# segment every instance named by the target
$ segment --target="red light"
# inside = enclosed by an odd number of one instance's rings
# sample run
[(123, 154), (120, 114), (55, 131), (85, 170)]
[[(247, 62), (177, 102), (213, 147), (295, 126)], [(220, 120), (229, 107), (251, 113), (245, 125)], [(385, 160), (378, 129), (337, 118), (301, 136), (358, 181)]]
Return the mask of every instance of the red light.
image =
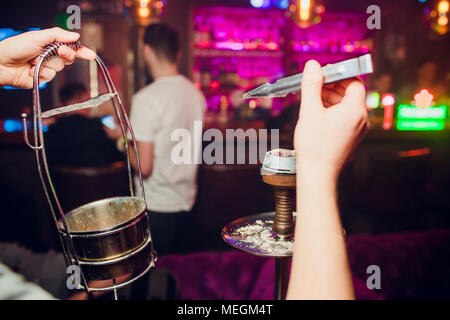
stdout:
[(210, 89), (215, 90), (217, 90), (220, 86), (220, 82), (218, 80), (214, 80), (210, 82)]
[(402, 151), (398, 152), (398, 156), (401, 157), (414, 157), (430, 154), (430, 150), (427, 146), (426, 148), (416, 149), (406, 151)]
[(394, 105), (386, 105), (384, 110), (384, 114), (383, 129), (385, 130), (389, 130), (392, 126), (392, 122), (394, 110)]

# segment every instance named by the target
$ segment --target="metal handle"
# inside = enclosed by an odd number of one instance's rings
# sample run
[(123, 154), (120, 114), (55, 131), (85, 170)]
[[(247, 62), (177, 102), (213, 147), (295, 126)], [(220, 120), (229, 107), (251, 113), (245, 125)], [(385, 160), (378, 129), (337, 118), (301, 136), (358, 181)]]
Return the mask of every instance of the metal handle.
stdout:
[[(27, 115), (23, 114), (22, 119), (24, 126), (24, 139), (26, 144), (32, 149), (36, 151), (39, 172), (42, 178), (41, 181), (47, 194), (51, 195), (53, 201), (49, 201), (51, 206), (55, 205), (64, 223), (64, 212), (61, 206), (51, 179), (46, 157), (45, 146), (42, 128), (42, 121), (43, 115), (41, 109), (39, 90), (38, 84), (39, 80), (39, 75), (43, 62), (58, 55), (57, 51), (59, 47), (65, 45), (75, 50), (77, 50), (83, 46), (79, 41), (74, 43), (68, 43), (56, 42), (49, 45), (44, 49), (43, 53), (39, 55), (33, 78), (33, 108), (34, 145), (29, 142), (26, 121)], [(141, 192), (141, 196), (145, 201), (145, 195), (139, 157), (136, 140), (124, 107), (105, 64), (101, 58), (97, 55), (96, 61), (100, 68), (107, 86), (122, 133), (125, 141), (130, 189), (131, 196), (134, 196), (133, 185), (133, 174), (131, 168), (128, 135), (128, 131), (130, 133), (135, 153)], [(42, 175), (41, 163), (44, 171)], [(49, 194), (47, 185), (51, 191)]]
[(26, 120), (28, 116), (26, 113), (22, 113), (21, 118), (22, 116), (23, 134), (25, 142), (31, 149), (35, 150), (39, 150), (43, 149), (43, 147), (42, 145), (38, 146), (34, 146), (29, 142), (28, 137), (28, 133), (27, 124)]
[[(65, 242), (60, 232), (58, 232), (67, 265), (72, 264), (80, 265), (80, 263), (74, 247), (71, 234), (67, 225), (64, 212), (59, 200), (51, 178), (46, 156), (42, 121), (43, 115), (41, 109), (39, 89), (39, 77), (40, 71), (44, 62), (54, 57), (58, 56), (58, 48), (64, 45), (76, 50), (84, 46), (80, 42), (70, 43), (55, 42), (47, 46), (38, 58), (33, 78), (33, 122), (34, 144), (30, 143), (28, 138), (27, 121), (27, 114), (22, 114), (22, 119), (25, 144), (35, 151), (38, 170), (47, 200), (49, 204), (53, 220), (58, 229), (58, 220), (56, 214), (57, 210), (61, 218), (62, 228), (69, 236)], [(101, 70), (113, 103), (115, 113), (119, 122), (125, 142), (126, 150), (130, 191), (131, 196), (134, 196), (133, 185), (133, 174), (131, 169), (129, 144), (127, 134), (129, 130), (133, 144), (138, 169), (137, 172), (141, 189), (142, 198), (145, 202), (145, 195), (138, 151), (134, 133), (131, 126), (121, 99), (116, 89), (106, 66), (101, 58), (97, 56), (96, 61)], [(83, 274), (84, 286), (88, 288), (86, 281)]]

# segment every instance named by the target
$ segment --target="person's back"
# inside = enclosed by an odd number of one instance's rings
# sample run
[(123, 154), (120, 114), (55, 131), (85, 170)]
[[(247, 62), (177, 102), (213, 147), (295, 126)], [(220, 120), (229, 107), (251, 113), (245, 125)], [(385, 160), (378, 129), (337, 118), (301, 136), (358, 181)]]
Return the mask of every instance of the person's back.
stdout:
[[(179, 252), (183, 239), (182, 234), (187, 228), (187, 217), (195, 202), (197, 187), (196, 177), (198, 165), (194, 163), (201, 151), (202, 141), (202, 119), (206, 104), (202, 93), (186, 78), (179, 73), (177, 64), (181, 53), (178, 32), (166, 24), (156, 23), (147, 27), (144, 36), (143, 56), (149, 71), (155, 81), (141, 90), (134, 96), (131, 111), (130, 119), (136, 138), (140, 161), (140, 167), (144, 180), (144, 185), (146, 197), (151, 214), (152, 239), (154, 240), (156, 250), (161, 254)], [(137, 169), (137, 163), (132, 161), (133, 168)], [(181, 157), (184, 161), (179, 161)]]
[[(197, 189), (196, 181), (197, 165), (193, 163), (193, 155), (201, 152), (201, 141), (193, 141), (201, 135), (201, 130), (195, 134), (194, 127), (197, 120), (197, 127), (201, 129), (201, 124), (205, 107), (205, 101), (201, 92), (187, 79), (181, 75), (173, 75), (159, 78), (154, 82), (138, 92), (133, 99), (133, 106), (131, 112), (131, 118), (137, 141), (154, 141), (154, 161), (152, 174), (143, 182), (150, 210), (162, 212), (190, 211), (194, 203)], [(172, 141), (172, 134), (181, 128), (190, 132), (191, 139), (191, 164), (176, 164), (172, 158), (172, 153), (176, 145), (180, 143), (177, 138)]]
[[(88, 117), (89, 109), (84, 109), (77, 112), (73, 112), (62, 117), (57, 118), (55, 122), (49, 126), (49, 129), (45, 136), (48, 162), (52, 165), (77, 166), (101, 166), (124, 160), (122, 153), (117, 150), (115, 142), (108, 138), (104, 130), (100, 119)], [(68, 105), (85, 101), (89, 98), (88, 92), (85, 86), (80, 83), (72, 83), (61, 88), (60, 93), (60, 98), (63, 105)]]
[(56, 122), (50, 126), (45, 138), (49, 164), (55, 165), (78, 166), (88, 167), (91, 166), (101, 166), (124, 160), (123, 156), (117, 149), (114, 142), (108, 138), (104, 131), (100, 120), (96, 118), (89, 118), (82, 115), (77, 114), (59, 118)]

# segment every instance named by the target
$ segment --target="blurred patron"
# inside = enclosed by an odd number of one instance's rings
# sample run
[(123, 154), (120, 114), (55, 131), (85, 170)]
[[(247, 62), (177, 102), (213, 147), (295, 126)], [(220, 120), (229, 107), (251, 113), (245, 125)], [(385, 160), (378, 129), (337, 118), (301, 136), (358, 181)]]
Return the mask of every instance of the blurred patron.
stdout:
[[(117, 149), (115, 141), (111, 140), (104, 131), (102, 121), (98, 118), (89, 118), (90, 109), (88, 108), (72, 112), (64, 116), (58, 117), (54, 123), (50, 125), (45, 138), (47, 154), (49, 163), (53, 165), (81, 166), (83, 167), (104, 166), (115, 162), (124, 160), (123, 154)], [(63, 87), (60, 91), (60, 97), (61, 103), (65, 106), (86, 101), (89, 97), (88, 91), (84, 85), (80, 83), (74, 83)]]
[[(206, 106), (204, 97), (194, 84), (178, 72), (178, 63), (180, 56), (179, 34), (170, 26), (160, 23), (156, 23), (147, 27), (144, 37), (144, 45), (143, 56), (154, 82), (140, 90), (133, 98), (130, 119), (136, 138), (148, 207), (151, 211), (152, 233), (156, 251), (160, 254), (172, 253), (178, 251), (182, 242), (182, 232), (187, 229), (187, 222), (188, 214), (194, 204), (197, 191), (197, 184), (196, 180), (198, 165), (193, 162), (193, 157), (200, 154), (201, 141), (191, 141), (198, 136), (194, 132), (194, 125), (196, 121), (201, 123)], [(180, 142), (172, 140), (172, 134), (178, 130), (190, 133), (188, 147), (183, 149), (182, 153), (190, 151), (189, 163), (175, 163), (172, 157), (172, 151)], [(119, 139), (120, 133), (116, 130), (108, 130), (110, 137)], [(133, 156), (131, 163), (136, 170), (137, 164)]]

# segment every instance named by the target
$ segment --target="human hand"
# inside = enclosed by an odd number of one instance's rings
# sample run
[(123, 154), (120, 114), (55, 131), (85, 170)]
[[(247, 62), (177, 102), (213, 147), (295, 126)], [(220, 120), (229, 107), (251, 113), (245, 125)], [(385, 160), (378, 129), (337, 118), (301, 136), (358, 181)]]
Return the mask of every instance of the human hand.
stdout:
[[(73, 43), (77, 41), (80, 36), (78, 33), (66, 31), (60, 28), (54, 28), (37, 31), (31, 31), (0, 41), (0, 86), (4, 85), (8, 85), (21, 88), (33, 88), (33, 74), (37, 61), (36, 57), (43, 51), (46, 46), (56, 41)], [(42, 67), (40, 73), (39, 81), (49, 81), (53, 79), (57, 72), (62, 70), (65, 66), (73, 63), (77, 57), (82, 59), (93, 60), (96, 56), (95, 52), (85, 47), (75, 51), (66, 46), (61, 46), (58, 50), (59, 57), (45, 62)]]
[(120, 126), (118, 126), (117, 123), (114, 129), (111, 129), (105, 126), (103, 126), (103, 129), (108, 137), (112, 140), (117, 140), (124, 136), (123, 135)]
[(315, 178), (332, 179), (336, 182), (340, 171), (350, 154), (363, 137), (368, 127), (368, 118), (365, 106), (365, 89), (361, 81), (354, 79), (349, 79), (323, 87), (323, 73), (318, 61), (307, 61), (303, 74), (301, 105), (299, 116), (295, 131), (294, 142), (297, 159), (297, 170), (302, 176), (311, 175)]

